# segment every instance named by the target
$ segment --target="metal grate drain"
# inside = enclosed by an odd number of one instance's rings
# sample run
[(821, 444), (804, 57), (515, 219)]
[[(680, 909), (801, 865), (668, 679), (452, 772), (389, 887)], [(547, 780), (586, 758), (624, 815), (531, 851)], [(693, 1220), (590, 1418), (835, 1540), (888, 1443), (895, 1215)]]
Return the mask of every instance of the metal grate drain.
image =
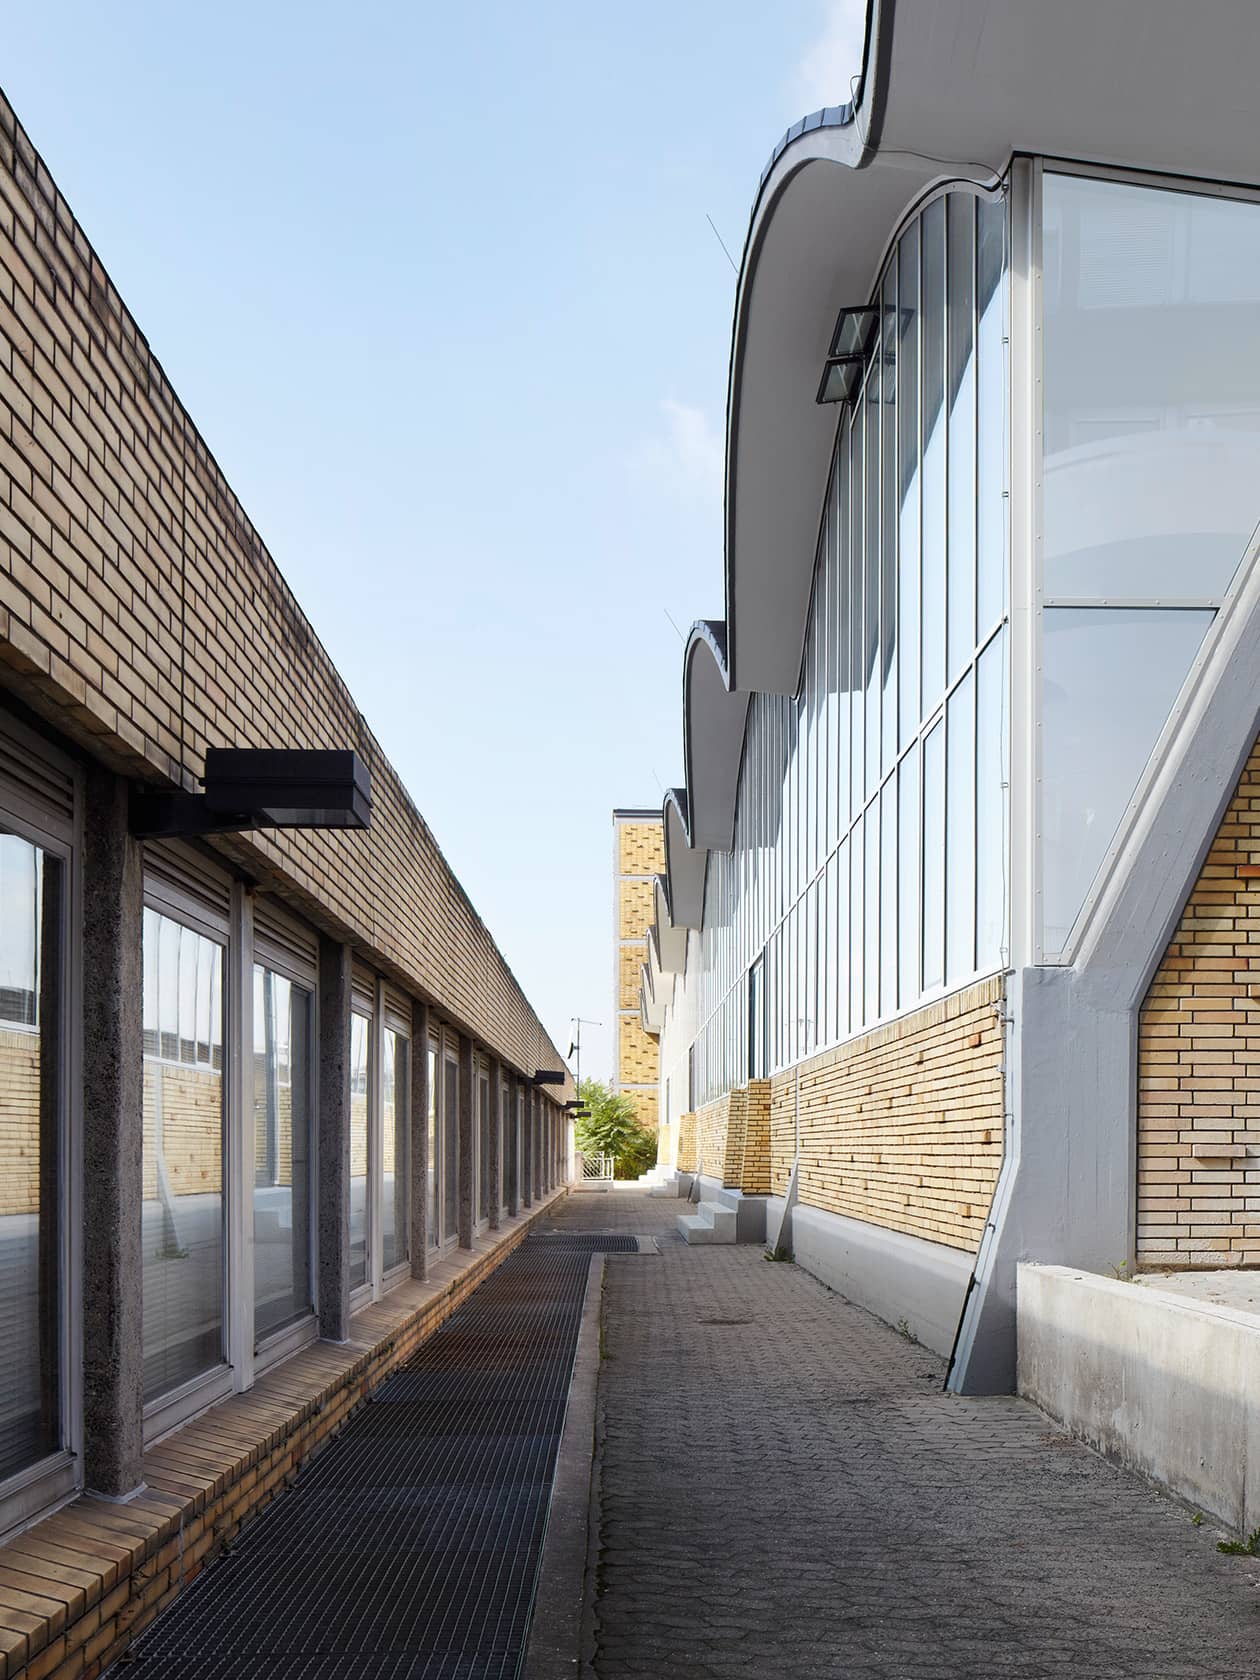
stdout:
[(297, 1479), (136, 1643), (115, 1673), (141, 1680), (400, 1680), (499, 1680), (516, 1674), (523, 1655), (591, 1253), (636, 1251), (633, 1235), (530, 1235), (360, 1411)]

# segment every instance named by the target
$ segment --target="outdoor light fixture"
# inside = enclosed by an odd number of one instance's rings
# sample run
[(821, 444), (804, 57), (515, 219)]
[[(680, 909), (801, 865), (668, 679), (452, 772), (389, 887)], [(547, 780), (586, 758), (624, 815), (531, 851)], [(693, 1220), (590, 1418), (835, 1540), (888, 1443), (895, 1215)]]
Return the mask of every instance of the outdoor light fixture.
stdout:
[(563, 1085), (567, 1076), (563, 1070), (546, 1070), (538, 1069), (533, 1076), (533, 1083), (540, 1086), (545, 1085)]
[(372, 804), (369, 772), (354, 750), (209, 748), (205, 754), (204, 794), (134, 785), (131, 796), (131, 831), (139, 838), (185, 837), (272, 827), (368, 829)]

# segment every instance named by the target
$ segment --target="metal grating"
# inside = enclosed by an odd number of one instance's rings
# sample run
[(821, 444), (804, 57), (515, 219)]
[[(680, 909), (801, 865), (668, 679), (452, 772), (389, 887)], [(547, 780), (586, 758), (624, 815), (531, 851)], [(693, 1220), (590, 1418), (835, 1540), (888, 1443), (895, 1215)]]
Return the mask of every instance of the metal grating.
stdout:
[(114, 1673), (140, 1680), (489, 1680), (515, 1676), (522, 1662), (591, 1253), (637, 1249), (633, 1235), (529, 1236), (359, 1412), (284, 1494), (244, 1530), (228, 1555), (206, 1571), (137, 1642)]

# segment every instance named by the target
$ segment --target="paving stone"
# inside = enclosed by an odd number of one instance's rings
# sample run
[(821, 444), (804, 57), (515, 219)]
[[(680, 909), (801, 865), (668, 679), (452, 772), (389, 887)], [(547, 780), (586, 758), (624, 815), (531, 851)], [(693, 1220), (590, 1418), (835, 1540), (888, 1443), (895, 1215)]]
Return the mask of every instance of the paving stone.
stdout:
[(1031, 1406), (1012, 1398), (960, 1399), (942, 1392), (943, 1363), (789, 1264), (767, 1264), (757, 1246), (686, 1248), (671, 1235), (679, 1203), (616, 1191), (568, 1198), (553, 1223), (558, 1229), (656, 1233), (659, 1257), (610, 1256), (606, 1263), (600, 1399), (601, 1561), (596, 1608), (596, 1680), (763, 1680), (975, 1680), (992, 1675), (1021, 1680), (1174, 1680), (1254, 1674), (1260, 1667), (1260, 1562), (1219, 1555), (1213, 1527), (1067, 1437)]

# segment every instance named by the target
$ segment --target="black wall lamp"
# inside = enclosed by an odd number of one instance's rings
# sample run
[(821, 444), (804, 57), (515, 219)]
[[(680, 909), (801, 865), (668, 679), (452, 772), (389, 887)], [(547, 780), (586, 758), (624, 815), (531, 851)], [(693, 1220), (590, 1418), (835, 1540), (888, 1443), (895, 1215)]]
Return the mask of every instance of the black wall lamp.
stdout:
[(370, 773), (354, 750), (209, 748), (206, 752), (202, 794), (137, 785), (131, 789), (130, 829), (137, 838), (187, 837), (272, 827), (368, 829), (372, 807)]
[(551, 1085), (563, 1085), (568, 1074), (561, 1070), (549, 1070), (537, 1069), (533, 1076), (533, 1083), (538, 1086)]

